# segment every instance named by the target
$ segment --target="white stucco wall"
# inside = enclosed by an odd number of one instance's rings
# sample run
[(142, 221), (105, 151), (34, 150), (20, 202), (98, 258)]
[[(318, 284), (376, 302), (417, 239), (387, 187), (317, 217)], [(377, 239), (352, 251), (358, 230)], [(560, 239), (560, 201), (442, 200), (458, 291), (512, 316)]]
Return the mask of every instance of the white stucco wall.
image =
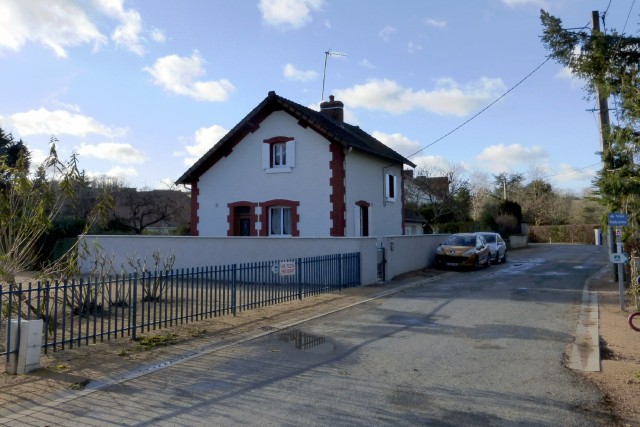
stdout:
[[(402, 217), (402, 180), (401, 176), (402, 166), (396, 165), (389, 167), (389, 161), (384, 161), (369, 155), (354, 150), (346, 155), (346, 210), (347, 236), (358, 236), (356, 216), (357, 210), (356, 202), (363, 201), (370, 203), (369, 212), (369, 231), (371, 236), (402, 235), (403, 230)], [(385, 173), (391, 173), (395, 175), (397, 180), (395, 202), (386, 201), (385, 194)]]
[[(298, 125), (296, 120), (285, 112), (274, 112), (261, 123), (258, 131), (247, 135), (243, 141), (236, 145), (230, 155), (221, 159), (211, 168), (201, 176), (198, 185), (200, 194), (198, 211), (199, 221), (198, 229), (200, 236), (227, 236), (229, 211), (228, 204), (239, 201), (248, 201), (256, 203), (274, 199), (285, 199), (299, 202), (298, 212), (300, 219), (298, 227), (301, 236), (330, 236), (331, 221), (329, 216), (330, 208), (329, 164), (331, 156), (328, 142), (315, 132)], [(278, 173), (269, 173), (262, 169), (262, 141), (277, 136), (295, 137), (295, 165), (290, 172)]]
[(393, 236), (387, 236), (380, 239), (379, 245), (385, 248), (385, 254), (387, 261), (386, 268), (387, 278), (390, 279), (404, 273), (421, 269), (435, 264), (435, 252), (439, 244), (443, 242), (448, 238), (449, 234), (433, 234), (431, 235)]
[(174, 269), (218, 266), (243, 263), (301, 258), (344, 253), (361, 252), (361, 284), (366, 285), (377, 282), (377, 247), (384, 247), (386, 251), (386, 279), (390, 280), (398, 275), (433, 265), (435, 258), (435, 250), (439, 243), (445, 241), (448, 235), (421, 235), (419, 236), (401, 236), (354, 238), (299, 238), (277, 239), (265, 237), (200, 237), (178, 236), (84, 236), (83, 241), (91, 250), (91, 254), (79, 262), (80, 271), (85, 274), (90, 271), (97, 252), (110, 259), (116, 272), (124, 271), (131, 272), (128, 260), (138, 258), (152, 262), (151, 254), (158, 250), (163, 257), (175, 254)]
[(90, 271), (97, 252), (111, 260), (114, 268), (118, 272), (123, 271), (132, 272), (127, 260), (139, 258), (152, 262), (151, 254), (158, 250), (164, 259), (171, 254), (175, 255), (174, 269), (228, 265), (232, 264), (301, 258), (344, 253), (361, 252), (361, 279), (363, 284), (370, 284), (376, 282), (376, 238), (303, 238), (235, 237), (148, 236), (85, 236), (83, 241), (91, 251), (90, 255), (80, 260), (79, 265), (81, 273), (86, 274)]

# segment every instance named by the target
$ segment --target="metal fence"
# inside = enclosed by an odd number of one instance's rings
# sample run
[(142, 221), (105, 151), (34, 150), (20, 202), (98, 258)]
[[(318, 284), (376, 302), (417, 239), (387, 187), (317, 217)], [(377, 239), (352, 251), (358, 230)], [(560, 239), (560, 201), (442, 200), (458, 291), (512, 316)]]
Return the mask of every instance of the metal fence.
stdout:
[(10, 338), (12, 321), (43, 319), (43, 348), (45, 352), (61, 350), (126, 336), (134, 339), (141, 333), (223, 315), (234, 315), (238, 312), (360, 285), (360, 252), (316, 257), (187, 269), (122, 276), (86, 279), (80, 278), (50, 282), (40, 282), (0, 287), (0, 356), (10, 354), (5, 345)]

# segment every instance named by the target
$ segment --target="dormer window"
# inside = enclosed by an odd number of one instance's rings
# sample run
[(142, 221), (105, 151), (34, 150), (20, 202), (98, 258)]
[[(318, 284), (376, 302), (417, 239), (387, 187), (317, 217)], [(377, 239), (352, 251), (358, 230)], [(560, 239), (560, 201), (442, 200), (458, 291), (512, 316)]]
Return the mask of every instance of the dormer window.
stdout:
[(291, 170), (295, 165), (295, 141), (293, 137), (278, 136), (264, 140), (262, 146), (262, 169), (269, 173), (291, 172)]
[(271, 166), (272, 168), (283, 167), (287, 166), (286, 157), (286, 143), (277, 143), (272, 145), (272, 157)]

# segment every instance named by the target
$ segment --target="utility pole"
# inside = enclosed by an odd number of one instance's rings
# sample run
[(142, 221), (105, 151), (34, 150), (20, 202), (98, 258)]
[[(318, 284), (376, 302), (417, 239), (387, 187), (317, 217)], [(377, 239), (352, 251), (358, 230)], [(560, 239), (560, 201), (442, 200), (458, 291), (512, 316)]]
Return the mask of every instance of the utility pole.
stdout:
[[(614, 168), (610, 160), (606, 159), (611, 159), (611, 155), (605, 156), (605, 152), (610, 148), (608, 139), (610, 130), (610, 123), (608, 102), (607, 98), (602, 92), (601, 88), (596, 85), (598, 104), (600, 127), (600, 147), (602, 167), (606, 170)], [(609, 225), (607, 227), (607, 242), (609, 254), (616, 253), (617, 247), (613, 227)], [(600, 20), (599, 11), (592, 11), (592, 34), (600, 33)], [(612, 273), (614, 280), (619, 280), (620, 271), (622, 270), (622, 264), (617, 265), (612, 263)]]

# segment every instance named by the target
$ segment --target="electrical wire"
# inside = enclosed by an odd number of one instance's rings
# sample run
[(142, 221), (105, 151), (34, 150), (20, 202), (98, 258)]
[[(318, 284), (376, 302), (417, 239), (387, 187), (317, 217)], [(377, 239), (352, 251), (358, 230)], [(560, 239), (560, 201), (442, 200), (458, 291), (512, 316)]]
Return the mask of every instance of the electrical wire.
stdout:
[(434, 145), (450, 135), (464, 126), (470, 122), (483, 113), (507, 95), (521, 84), (537, 71), (551, 59), (550, 55), (540, 64), (536, 67), (528, 74), (513, 86), (488, 105), (461, 124), (452, 130), (410, 155), (406, 158), (410, 158), (421, 152), (427, 148)]
[(542, 179), (553, 177), (557, 176), (576, 172), (596, 166), (600, 165), (600, 162), (580, 168), (562, 172), (554, 174), (543, 176)]

